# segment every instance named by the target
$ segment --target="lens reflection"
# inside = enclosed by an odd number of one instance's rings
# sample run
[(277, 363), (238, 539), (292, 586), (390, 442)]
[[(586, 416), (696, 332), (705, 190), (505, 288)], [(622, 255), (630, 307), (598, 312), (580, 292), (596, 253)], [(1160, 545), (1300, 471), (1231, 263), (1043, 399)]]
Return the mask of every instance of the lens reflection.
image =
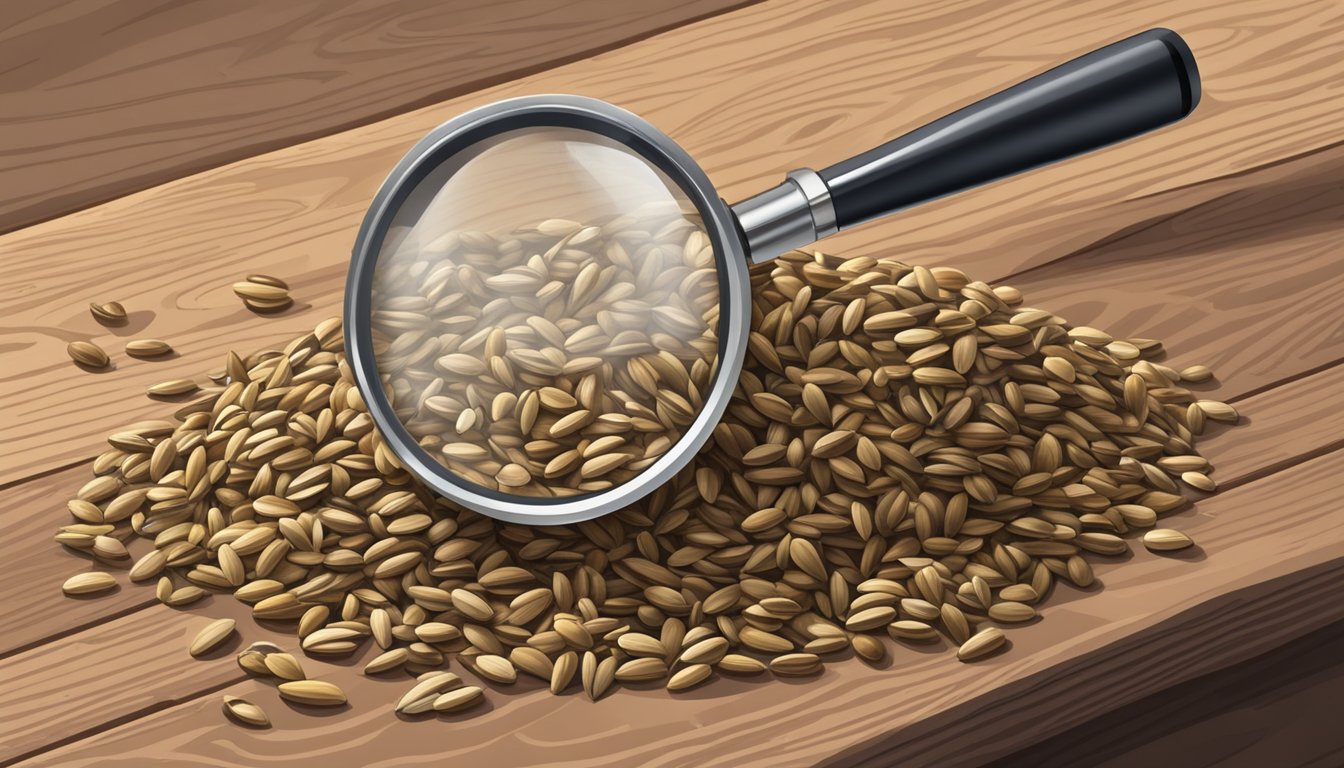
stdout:
[(429, 456), (460, 477), (487, 490), (528, 497), (567, 497), (606, 490), (630, 480), (668, 451), (684, 433), (700, 410), (718, 364), (719, 277), (710, 241), (692, 202), (676, 184), (641, 156), (605, 137), (575, 129), (533, 128), (502, 134), (449, 161), (421, 181), (399, 211), (379, 253), (374, 274), (372, 322), (375, 358), (384, 389), (399, 420)]

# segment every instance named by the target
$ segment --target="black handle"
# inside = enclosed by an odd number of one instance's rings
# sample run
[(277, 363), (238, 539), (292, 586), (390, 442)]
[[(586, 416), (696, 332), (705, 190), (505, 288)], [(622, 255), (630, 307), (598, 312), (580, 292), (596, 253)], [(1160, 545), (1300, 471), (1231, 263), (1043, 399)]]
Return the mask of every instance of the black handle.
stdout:
[(1169, 29), (1153, 29), (1101, 48), (958, 111), (892, 141), (819, 172), (829, 188), (838, 227), (843, 229), (888, 213), (1124, 140), (1183, 118), (1191, 112), (1200, 100), (1200, 82), (1192, 52), (1179, 35)]

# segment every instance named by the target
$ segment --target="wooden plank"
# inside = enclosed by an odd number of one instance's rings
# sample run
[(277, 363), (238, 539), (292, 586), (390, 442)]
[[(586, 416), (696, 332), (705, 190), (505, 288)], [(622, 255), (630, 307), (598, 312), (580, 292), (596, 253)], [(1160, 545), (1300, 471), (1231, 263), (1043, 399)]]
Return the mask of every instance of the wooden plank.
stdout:
[[(105, 600), (66, 601), (59, 596), (59, 585), (72, 571), (73, 555), (52, 559), (49, 547), (31, 547), (66, 514), (59, 503), (42, 506), (13, 504), (0, 495), (0, 510), (23, 509), (42, 528), (31, 532), (25, 524), (0, 543), (0, 604), (6, 611), (0, 618), (12, 631), (6, 633), (6, 643), (29, 645), (56, 632), (58, 638), (0, 661), (0, 679), (24, 679), (24, 671), (32, 664), (53, 665), (52, 654), (63, 658), (61, 648), (82, 647), (89, 636), (110, 633), (112, 627), (136, 627), (136, 633), (163, 622), (165, 635), (143, 647), (167, 649), (130, 654), (126, 663), (145, 665), (145, 684), (183, 699), (228, 681), (210, 674), (198, 679), (165, 678), (161, 686), (154, 670), (178, 647), (172, 639), (183, 619), (181, 614), (157, 605), (102, 625), (85, 628), (93, 619), (88, 613), (106, 603), (108, 611), (121, 611), (125, 602), (148, 597), (148, 588), (124, 583), (120, 593)], [(1248, 423), (1212, 436), (1201, 449), (1218, 468), (1216, 476), (1225, 489), (1235, 488), (1263, 474), (1265, 467), (1297, 467), (1315, 456), (1338, 448), (1344, 425), (1344, 365), (1339, 365), (1240, 401), (1239, 406)], [(1105, 603), (1094, 610), (1091, 603), (1106, 597), (1116, 577), (1136, 591), (1125, 593), (1124, 601), (1133, 599), (1144, 579), (1185, 578), (1185, 572), (1179, 568), (1134, 574), (1132, 583), (1125, 564), (1109, 558), (1097, 558), (1107, 589), (1094, 596), (1066, 589), (1046, 603), (1046, 613), (1065, 615), (1064, 623), (1049, 636), (1067, 636), (1076, 617), (1071, 609), (1078, 598), (1089, 597), (1076, 605), (1088, 617), (1105, 610)], [(1224, 509), (1239, 510), (1241, 502), (1219, 500), (1236, 495), (1225, 492), (1197, 504), (1195, 512), (1182, 514), (1178, 527), (1194, 531), (1207, 552), (1214, 552), (1198, 527), (1208, 525), (1216, 529)], [(53, 740), (74, 738), (88, 728), (85, 717), (106, 717), (110, 721), (135, 717), (137, 700), (128, 700), (123, 709), (74, 712), (70, 723), (86, 725), (82, 731), (64, 730), (45, 722), (43, 727)], [(260, 639), (245, 607), (224, 596), (191, 612), (210, 616), (226, 615), (240, 620), (249, 639)], [(509, 717), (531, 718), (549, 710), (544, 697), (527, 705), (526, 715), (513, 714)], [(929, 659), (951, 674), (960, 668), (947, 654), (936, 654)], [(48, 738), (19, 732), (0, 739), (39, 748), (22, 738)], [(1201, 600), (1221, 592), (1215, 581), (1204, 580)], [(105, 699), (99, 691), (87, 691), (83, 697), (92, 703)], [(60, 498), (60, 487), (42, 489), (45, 496)], [(103, 662), (123, 655), (109, 650), (99, 655)], [(1040, 645), (1043, 665), (1050, 660), (1052, 651)], [(1311, 505), (1310, 499), (1295, 499), (1296, 505)], [(376, 707), (381, 707), (389, 694), (381, 694)], [(1014, 656), (1032, 651), (1020, 648), (1012, 650)], [(1130, 603), (1121, 603), (1116, 611), (1131, 609)], [(1344, 556), (1344, 547), (1337, 546), (1334, 554)], [(861, 664), (852, 679), (863, 676)], [(1152, 558), (1141, 551), (1136, 559)], [(1238, 381), (1234, 378), (1226, 386), (1235, 387)], [(1266, 454), (1265, 446), (1279, 445)], [(1047, 623), (1054, 623), (1058, 617), (1050, 615)], [(573, 706), (552, 702), (551, 707)], [(1258, 452), (1264, 461), (1254, 461)], [(263, 629), (261, 636), (273, 637)]]
[[(58, 527), (73, 522), (64, 500), (92, 476), (88, 463), (0, 490), (0, 522), (9, 534), (0, 538), (0, 625), (6, 628), (0, 635), (0, 658), (57, 636), (66, 635), (155, 604), (153, 592), (124, 578), (126, 571), (97, 566), (120, 575), (122, 583), (115, 593), (93, 598), (65, 599), (61, 590), (63, 581), (76, 573), (92, 569), (90, 559), (51, 541)], [(141, 553), (145, 544), (135, 541), (130, 543)]]
[(5, 119), (0, 125), (0, 231), (8, 231), (228, 162), (355, 126), (629, 43), (673, 27), (747, 4), (744, 0), (657, 0), (635, 3), (612, 0), (582, 0), (561, 4), (540, 0), (407, 0), (186, 2), (63, 0), (0, 5), (0, 94), (4, 95)]
[[(1163, 222), (1127, 235), (1123, 233), (1091, 251), (1020, 274), (1013, 280), (1033, 305), (1049, 308), (1076, 322), (1100, 326), (1118, 333), (1164, 339), (1176, 365), (1206, 361), (1225, 377), (1215, 396), (1236, 399), (1283, 379), (1302, 375), (1344, 358), (1344, 321), (1323, 302), (1303, 301), (1302, 285), (1326, 292), (1344, 290), (1344, 275), (1338, 268), (1337, 235), (1317, 222), (1344, 215), (1344, 187), (1303, 174), (1291, 164), (1266, 171), (1268, 179), (1173, 215)], [(84, 466), (0, 491), (0, 519), (27, 534), (0, 542), (0, 619), (28, 611), (33, 599), (24, 599), (28, 589), (55, 591), (70, 573), (75, 556), (48, 557), (49, 551), (27, 546), (67, 520), (63, 500), (88, 478)], [(80, 604), (71, 612), (20, 623), (0, 640), (1, 654), (144, 604), (138, 590), (128, 589), (108, 600)], [(1266, 473), (1295, 460), (1297, 446), (1269, 435), (1257, 440), (1254, 423), (1243, 439), (1230, 445), (1229, 470)], [(1276, 430), (1335, 446), (1344, 436), (1331, 419), (1320, 420), (1311, 404), (1292, 400), (1300, 390), (1271, 390), (1265, 394), (1278, 399), (1273, 406), (1295, 414)], [(1344, 391), (1339, 368), (1312, 379), (1316, 392)], [(1016, 251), (1003, 251), (1000, 262), (986, 264), (987, 278), (998, 278), (1011, 270)], [(263, 326), (237, 348), (251, 351), (268, 342)], [(150, 402), (144, 417), (162, 418), (170, 406)], [(83, 458), (91, 451), (79, 443), (67, 451)], [(1343, 148), (1322, 154), (1336, 159), (1344, 170)], [(175, 363), (144, 364), (152, 372)], [(77, 382), (107, 378), (77, 377)], [(1160, 258), (1163, 269), (1151, 267)]]
[[(389, 709), (407, 684), (364, 678), (352, 667), (331, 677), (348, 692), (352, 706), (327, 718), (292, 717), (262, 682), (244, 681), (224, 689), (262, 704), (276, 716), (276, 729), (248, 731), (224, 721), (215, 695), (203, 695), (142, 717), (118, 700), (104, 701), (105, 683), (95, 677), (78, 683), (61, 713), (36, 736), (29, 730), (5, 736), (6, 756), (30, 756), (29, 765), (107, 765), (111, 755), (129, 765), (150, 762), (264, 766), (337, 759), (359, 765), (409, 765), (458, 760), (491, 765), (758, 765), (799, 764), (975, 766), (1159, 689), (1253, 656), (1344, 616), (1344, 531), (1334, 477), (1344, 470), (1344, 451), (1335, 451), (1201, 502), (1179, 522), (1201, 545), (1185, 556), (1163, 557), (1143, 551), (1097, 565), (1102, 585), (1085, 594), (1065, 587), (1044, 605), (1041, 622), (1010, 631), (1010, 652), (970, 665), (955, 663), (945, 645), (936, 649), (899, 648), (887, 669), (877, 671), (852, 658), (828, 666), (822, 675), (784, 690), (788, 683), (723, 680), (680, 697), (657, 690), (623, 690), (594, 704), (577, 695), (554, 697), (537, 684), (522, 684), (515, 693), (492, 691), (486, 711), (433, 724), (398, 718)], [(122, 621), (143, 620), (146, 636), (122, 654), (106, 648), (102, 674), (113, 680), (131, 666), (140, 671), (139, 684), (152, 691), (171, 689), (158, 680), (180, 647), (182, 630), (147, 611)], [(30, 680), (37, 650), (0, 662), (0, 674)], [(29, 687), (11, 693), (14, 708), (39, 710), (52, 695)], [(48, 668), (96, 630), (41, 648)], [(213, 694), (228, 659), (220, 659), (195, 688)], [(332, 740), (333, 730), (359, 736)], [(1276, 510), (1268, 525), (1265, 509)]]
[[(1344, 359), (1344, 320), (1324, 302), (1305, 301), (1300, 293), (1304, 285), (1323, 292), (1344, 291), (1344, 273), (1338, 269), (1338, 235), (1315, 222), (1344, 214), (1344, 186), (1302, 175), (1291, 164), (1265, 172), (1275, 183), (1261, 183), (1174, 214), (1162, 223), (1127, 235), (1122, 233), (1090, 251), (1021, 274), (1012, 280), (1031, 304), (1050, 309), (1075, 322), (1102, 327), (1120, 334), (1163, 339), (1176, 365), (1205, 361), (1225, 378), (1220, 386), (1208, 386), (1217, 397), (1236, 398)], [(24, 592), (33, 584), (52, 591), (70, 574), (72, 554), (57, 559), (29, 545), (68, 520), (63, 501), (89, 477), (84, 465), (0, 492), (0, 519), (29, 534), (0, 541), (0, 575), (15, 574), (0, 580), (0, 619), (28, 610)], [(134, 589), (119, 593), (103, 607), (98, 603), (82, 604), (73, 612), (21, 624), (0, 639), (1, 654), (95, 620), (100, 609), (113, 616), (143, 602)], [(1269, 433), (1263, 442), (1248, 435), (1230, 447), (1237, 472), (1273, 471), (1296, 457), (1296, 446)], [(1335, 421), (1319, 419), (1314, 405), (1271, 390), (1267, 394), (1280, 398), (1273, 406), (1293, 413), (1276, 430), (1333, 445), (1344, 439), (1344, 429), (1328, 434)], [(1012, 269), (1017, 251), (1007, 250), (997, 262), (985, 262), (986, 278), (997, 279)], [(1337, 368), (1319, 376), (1318, 392), (1344, 391), (1344, 374)], [(267, 328), (260, 325), (235, 347), (247, 351), (264, 348)], [(172, 406), (150, 402), (145, 418), (163, 418)], [(77, 440), (66, 452), (85, 459), (93, 450)], [(136, 364), (154, 374), (179, 362)], [(66, 418), (55, 426), (82, 431), (83, 426)], [(1323, 154), (1337, 159), (1344, 170), (1343, 147)], [(105, 380), (107, 376), (75, 376), (76, 383)], [(107, 427), (108, 433), (124, 425), (124, 416)], [(85, 385), (89, 398), (100, 384)], [(33, 398), (34, 409), (47, 399)]]
[[(1111, 3), (971, 0), (916, 7), (870, 0), (836, 0), (822, 12), (805, 3), (770, 2), (690, 25), (628, 47), (345, 133), (239, 162), (1, 237), (0, 247), (17, 278), (0, 288), (0, 348), (9, 351), (10, 374), (0, 381), (0, 405), (13, 417), (0, 424), (0, 438), (13, 454), (0, 470), (0, 484), (76, 462), (109, 430), (160, 408), (136, 398), (152, 381), (214, 368), (226, 349), (279, 341), (337, 311), (352, 233), (378, 183), (399, 155), (432, 125), (462, 110), (497, 98), (553, 90), (577, 90), (626, 105), (664, 127), (702, 161), (729, 200), (759, 190), (795, 164), (823, 165), (1108, 40), (1164, 23), (1188, 35), (1205, 73), (1205, 102), (1193, 119), (1150, 137), (840, 235), (826, 247), (841, 252), (895, 252), (927, 264), (952, 263), (983, 274), (994, 264), (1016, 271), (1086, 250), (1122, 232), (1134, 233), (1252, 182), (1266, 194), (1314, 177), (1320, 187), (1341, 165), (1341, 149), (1329, 149), (1344, 108), (1344, 92), (1327, 86), (1344, 76), (1344, 61), (1334, 54), (1344, 30), (1337, 5), (1306, 0), (1268, 5), (1262, 0)], [(292, 282), (300, 305), (278, 319), (256, 318), (241, 307), (228, 286), (249, 270), (279, 274)], [(88, 338), (109, 348), (119, 369), (104, 375), (77, 375), (64, 354), (66, 342)], [(120, 352), (125, 336), (147, 332), (175, 343), (183, 357), (164, 363), (129, 362)], [(105, 330), (90, 318), (83, 302), (116, 298), (129, 304), (134, 320), (127, 329)], [(1321, 208), (1307, 224), (1320, 235), (1334, 208)], [(1338, 189), (1322, 203), (1340, 204)]]
[(1344, 696), (1344, 623), (1336, 623), (1256, 658), (1147, 697), (996, 762), (985, 768), (1070, 768), (1081, 765), (1096, 768), (1130, 768), (1141, 765), (1196, 765), (1221, 768), (1322, 768), (1344, 764), (1344, 732), (1339, 729), (1338, 703)]
[[(229, 616), (241, 619), (249, 615), (246, 607), (230, 599), (212, 599), (207, 612), (180, 611), (157, 605), (0, 661), (0, 679), (4, 679), (5, 695), (0, 698), (0, 764), (47, 744), (96, 731), (131, 714), (153, 711), (235, 682), (244, 675), (232, 658), (243, 643), (237, 634), (202, 661), (195, 661), (186, 651), (195, 634), (217, 617)], [(293, 648), (293, 639), (271, 634), (247, 619), (248, 642), (267, 638)], [(53, 595), (48, 610), (59, 610), (63, 605)]]

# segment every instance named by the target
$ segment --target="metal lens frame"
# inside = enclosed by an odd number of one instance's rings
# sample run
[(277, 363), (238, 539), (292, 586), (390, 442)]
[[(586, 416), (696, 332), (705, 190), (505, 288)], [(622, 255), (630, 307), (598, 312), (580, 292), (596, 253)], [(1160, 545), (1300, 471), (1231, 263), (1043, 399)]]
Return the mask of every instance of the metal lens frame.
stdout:
[[(690, 461), (709, 438), (728, 405), (743, 363), (749, 327), (750, 292), (745, 249), (727, 204), (718, 197), (705, 173), (672, 139), (638, 116), (596, 99), (566, 95), (546, 95), (510, 99), (475, 109), (437, 127), (409, 151), (379, 188), (358, 232), (347, 282), (343, 317), (347, 357), (369, 412), (382, 437), (406, 469), (439, 494), (474, 511), (512, 523), (563, 524), (591, 519), (627, 507), (668, 481)], [(663, 171), (696, 206), (712, 244), (719, 273), (719, 361), (702, 410), (681, 438), (655, 463), (630, 480), (609, 490), (557, 499), (514, 496), (487, 489), (460, 478), (425, 453), (396, 416), (380, 382), (373, 350), (371, 321), (373, 276), (385, 235), (400, 207), (428, 174), (479, 143), (506, 132), (532, 127), (578, 128), (619, 142)]]

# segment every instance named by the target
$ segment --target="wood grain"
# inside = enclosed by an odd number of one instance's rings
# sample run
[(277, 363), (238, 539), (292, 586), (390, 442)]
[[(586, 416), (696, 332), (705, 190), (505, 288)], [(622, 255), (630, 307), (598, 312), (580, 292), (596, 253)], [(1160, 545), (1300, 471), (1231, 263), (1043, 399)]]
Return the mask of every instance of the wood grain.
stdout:
[(355, 126), (619, 46), (694, 20), (747, 4), (750, 0), (581, 0), (559, 4), (542, 0), (390, 0), (179, 2), (152, 0), (61, 0), (57, 2), (0, 4), (0, 94), (6, 107), (0, 133), (0, 231), (8, 231), (238, 159)]
[[(1181, 557), (1161, 557), (1142, 550), (1096, 567), (1103, 586), (1085, 594), (1064, 587), (1044, 605), (1042, 622), (1008, 631), (1012, 647), (1004, 654), (971, 665), (954, 662), (947, 649), (898, 648), (889, 669), (876, 671), (853, 658), (830, 665), (818, 678), (790, 683), (723, 680), (676, 698), (660, 690), (623, 690), (594, 704), (578, 695), (556, 697), (529, 682), (510, 692), (492, 691), (485, 711), (436, 723), (412, 722), (389, 713), (406, 684), (365, 678), (352, 669), (330, 676), (350, 695), (351, 707), (324, 719), (289, 717), (263, 683), (246, 681), (223, 688), (281, 714), (273, 731), (251, 731), (226, 723), (212, 694), (137, 718), (133, 703), (74, 695), (41, 737), (58, 748), (28, 753), (37, 737), (24, 731), (5, 738), (9, 756), (30, 754), (29, 765), (275, 765), (336, 760), (367, 766), (427, 765), (459, 760), (474, 764), (765, 766), (787, 764), (975, 766), (1180, 681), (1244, 660), (1344, 616), (1344, 531), (1334, 477), (1344, 470), (1344, 451), (1335, 451), (1201, 502), (1179, 522), (1201, 546)], [(159, 670), (179, 646), (183, 629), (163, 617), (144, 615), (144, 635), (134, 647), (106, 648), (99, 668), (112, 679), (138, 668), (149, 690), (160, 690)], [(89, 632), (41, 648), (48, 661), (70, 658)], [(12, 708), (38, 708), (52, 695), (32, 688), (11, 691)], [(230, 660), (203, 664), (198, 688), (213, 692)], [(37, 650), (0, 663), (0, 674), (31, 671)], [(101, 693), (103, 682), (78, 682), (81, 693)], [(121, 727), (95, 728), (95, 722), (116, 723), (135, 719)], [(1275, 509), (1272, 525), (1266, 525), (1265, 509)], [(86, 730), (90, 736), (64, 744)]]
[(1344, 734), (1338, 726), (1338, 703), (1344, 696), (1344, 623), (1335, 623), (1256, 658), (1147, 697), (996, 762), (985, 768), (1131, 768), (1142, 765), (1178, 765), (1205, 768), (1324, 768), (1344, 764)]
[[(381, 122), (222, 167), (0, 237), (0, 249), (16, 278), (0, 287), (0, 348), (9, 352), (7, 373), (0, 380), (0, 438), (15, 457), (0, 468), (0, 484), (77, 462), (111, 429), (159, 409), (136, 397), (153, 381), (213, 369), (227, 347), (251, 348), (283, 339), (337, 311), (352, 233), (379, 181), (401, 153), (434, 124), (467, 108), (502, 97), (542, 91), (578, 91), (626, 105), (662, 126), (699, 158), (729, 200), (757, 191), (797, 164), (823, 165), (1107, 41), (1164, 23), (1185, 33), (1199, 56), (1205, 80), (1205, 101), (1192, 119), (1149, 137), (855, 230), (826, 244), (836, 252), (898, 252), (914, 262), (959, 265), (974, 273), (1017, 271), (1091, 249), (1242, 188), (1340, 165), (1335, 128), (1344, 113), (1344, 92), (1328, 86), (1344, 75), (1344, 61), (1332, 54), (1343, 36), (1337, 4), (1303, 0), (1266, 7), (1261, 0), (1128, 3), (1120, 9), (1102, 0), (1074, 3), (973, 1), (905, 6), (870, 0), (836, 0), (822, 11), (806, 3), (771, 2), (687, 26), (618, 50)], [(247, 270), (279, 274), (294, 283), (298, 306), (280, 318), (259, 319), (242, 308), (227, 287)], [(64, 355), (66, 343), (87, 338), (110, 348), (118, 369), (102, 375), (78, 375)], [(147, 331), (175, 343), (183, 357), (163, 363), (129, 362), (119, 350), (125, 337)], [(105, 330), (88, 317), (86, 301), (122, 299), (134, 314), (129, 329)], [(1317, 235), (1339, 211), (1331, 207), (1313, 214)]]
[[(0, 679), (29, 680), (31, 665), (53, 665), (52, 655), (79, 653), (58, 648), (83, 648), (89, 636), (125, 631), (139, 642), (161, 622), (168, 637), (175, 633), (183, 615), (156, 604), (135, 612), (141, 601), (153, 601), (148, 587), (128, 584), (122, 575), (120, 592), (106, 599), (69, 600), (59, 597), (59, 584), (75, 569), (76, 556), (51, 557), (51, 547), (32, 547), (30, 542), (43, 539), (66, 515), (61, 503), (33, 503), (33, 497), (61, 498), (63, 475), (84, 471), (83, 467), (24, 484), (25, 489), (39, 489), (23, 499), (0, 490), (0, 514), (23, 509), (23, 517), (10, 513), (5, 523), (18, 527), (0, 543), (0, 621), (14, 630), (6, 633), (5, 644), (19, 646), (19, 653), (0, 647)], [(1262, 475), (1270, 468), (1300, 466), (1319, 454), (1339, 448), (1344, 422), (1344, 365), (1339, 365), (1242, 400), (1238, 405), (1248, 423), (1212, 436), (1200, 449), (1217, 467), (1215, 476), (1225, 489), (1236, 488)], [(19, 728), (7, 737), (0, 731), (0, 744), (12, 740), (36, 750), (48, 743), (74, 737), (98, 724), (133, 718), (142, 712), (140, 699), (128, 699), (119, 707), (76, 708), (67, 727), (45, 723), (39, 735)], [(99, 653), (100, 663), (144, 665), (144, 685), (158, 685), (180, 643), (158, 639), (145, 642), (139, 652), (128, 643), (122, 650)], [(1256, 515), (1256, 511), (1242, 511), (1236, 493), (1225, 492), (1199, 503), (1194, 512), (1181, 515), (1177, 527), (1194, 531), (1198, 540), (1212, 553), (1200, 525), (1216, 531), (1224, 514)], [(1099, 572), (1106, 573), (1106, 588), (1096, 595), (1068, 590), (1055, 596), (1045, 609), (1072, 615), (1074, 603), (1089, 616), (1106, 608), (1091, 608), (1093, 602), (1105, 598), (1118, 579), (1129, 579), (1128, 565), (1111, 558), (1097, 558)], [(250, 640), (275, 636), (251, 622), (246, 607), (224, 596), (190, 610), (197, 615), (234, 617)], [(216, 677), (214, 669), (202, 678), (163, 677), (162, 691), (176, 684), (175, 696), (185, 698), (233, 679)], [(545, 703), (562, 710), (576, 706), (544, 696), (508, 716), (522, 722), (549, 712)], [(1135, 591), (1145, 579), (1185, 578), (1186, 573), (1178, 569), (1156, 575), (1136, 573)], [(950, 674), (960, 668), (946, 652), (927, 657)], [(1224, 592), (1214, 581), (1204, 581), (1200, 600), (1213, 599)], [(81, 682), (81, 695), (91, 703), (105, 700), (100, 690), (84, 692)], [(807, 688), (800, 710), (820, 703)], [(376, 704), (361, 704), (354, 709), (381, 708), (390, 694), (382, 693)], [(109, 623), (92, 626), (100, 607), (108, 612)], [(11, 690), (18, 701), (27, 701), (26, 683)], [(1075, 630), (1067, 618), (1057, 631), (1062, 636)], [(344, 686), (354, 672), (353, 668), (335, 679)], [(1122, 601), (1115, 611), (1133, 610), (1133, 604)], [(1234, 378), (1223, 386), (1234, 391), (1239, 382)], [(1125, 592), (1122, 600), (1134, 600), (1139, 592)], [(1281, 446), (1266, 454), (1263, 447), (1278, 442)], [(1292, 442), (1277, 439), (1283, 434), (1293, 434)], [(668, 698), (664, 705), (675, 708), (677, 702)], [(1051, 652), (1043, 648), (1043, 659), (1051, 659)], [(1344, 556), (1343, 542), (1334, 554)], [(834, 690), (816, 696), (837, 696)], [(126, 662), (111, 661), (127, 654)], [(132, 543), (141, 548), (147, 543), (137, 540)], [(1029, 652), (1013, 648), (1012, 655)], [(38, 646), (39, 640), (56, 637)], [(752, 703), (737, 711), (749, 711)], [(1136, 558), (1150, 557), (1141, 551)]]
[[(1316, 177), (1333, 173), (1334, 165), (1317, 163), (1305, 179), (1293, 163), (1274, 170), (1273, 183), (1253, 185), (1167, 217), (1164, 221), (1127, 234), (1122, 231), (1102, 246), (1018, 275), (1012, 281), (1030, 302), (1076, 322), (1106, 328), (1116, 333), (1164, 340), (1174, 365), (1208, 362), (1224, 379), (1204, 388), (1215, 397), (1237, 399), (1344, 359), (1344, 321), (1329, 303), (1308, 301), (1298, 291), (1344, 292), (1344, 273), (1338, 269), (1338, 235), (1316, 220), (1344, 215), (1344, 187)], [(0, 541), (0, 621), (28, 610), (23, 589), (55, 590), (70, 573), (74, 556), (48, 557), (49, 551), (29, 547), (68, 520), (63, 501), (89, 477), (84, 464), (0, 491), (0, 521), (25, 534)], [(1287, 465), (1301, 456), (1296, 442), (1277, 440), (1275, 434), (1291, 434), (1313, 445), (1337, 445), (1344, 437), (1344, 427), (1302, 396), (1310, 392), (1344, 393), (1344, 369), (1337, 367), (1311, 378), (1309, 388), (1268, 389), (1273, 411), (1284, 416), (1266, 425), (1254, 424), (1225, 448), (1235, 472), (1264, 474)], [(0, 654), (98, 619), (99, 602), (65, 614), (23, 623), (0, 639)], [(144, 604), (134, 588), (114, 595), (103, 609), (113, 615)], [(1013, 268), (1015, 251), (1004, 251), (999, 262), (987, 262), (978, 276), (996, 281)], [(257, 350), (270, 342), (262, 325), (235, 344), (239, 350)], [(173, 406), (146, 401), (145, 418), (165, 418)], [(65, 454), (87, 460), (93, 441), (68, 446)], [(155, 372), (176, 364), (128, 362), (163, 379), (172, 374)], [(1343, 148), (1325, 154), (1344, 169)], [(82, 431), (84, 427), (66, 418), (54, 425)], [(80, 382), (108, 378), (70, 373)], [(108, 433), (124, 426), (124, 416), (107, 427)], [(35, 409), (51, 398), (30, 397)], [(125, 396), (135, 405), (142, 399), (135, 394)], [(98, 384), (89, 384), (86, 393), (90, 398)]]

